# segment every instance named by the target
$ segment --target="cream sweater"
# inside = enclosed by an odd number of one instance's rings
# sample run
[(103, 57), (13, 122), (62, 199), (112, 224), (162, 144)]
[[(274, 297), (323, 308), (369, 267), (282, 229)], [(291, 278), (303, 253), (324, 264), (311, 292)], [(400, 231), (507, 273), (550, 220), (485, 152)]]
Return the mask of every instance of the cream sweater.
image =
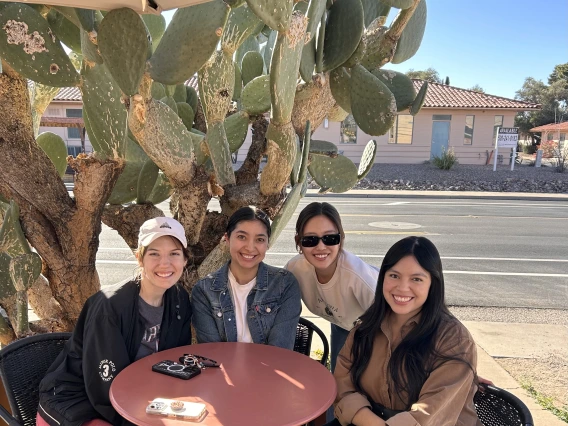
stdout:
[(351, 330), (355, 321), (369, 308), (374, 299), (379, 272), (378, 268), (367, 264), (354, 254), (342, 250), (339, 254), (337, 268), (331, 280), (324, 284), (318, 282), (315, 269), (301, 254), (294, 257), (287, 264), (285, 268), (294, 274), (299, 283), (303, 302), (311, 312), (347, 330)]

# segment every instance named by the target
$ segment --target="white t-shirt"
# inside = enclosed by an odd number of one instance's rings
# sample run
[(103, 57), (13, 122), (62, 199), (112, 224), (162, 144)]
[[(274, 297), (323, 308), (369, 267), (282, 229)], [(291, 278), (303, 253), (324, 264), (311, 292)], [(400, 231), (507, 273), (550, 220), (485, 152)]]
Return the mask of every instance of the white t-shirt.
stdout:
[(248, 308), (247, 303), (247, 298), (250, 292), (256, 283), (256, 277), (248, 283), (243, 285), (239, 284), (229, 268), (228, 277), (230, 283), (237, 329), (237, 342), (253, 343), (253, 341), (247, 321), (247, 312)]
[(285, 268), (294, 274), (299, 283), (303, 302), (311, 312), (347, 330), (351, 330), (355, 321), (370, 307), (373, 302), (379, 273), (379, 268), (367, 264), (354, 254), (341, 250), (339, 254), (336, 270), (330, 281), (324, 284), (318, 282), (314, 266), (309, 263), (302, 254), (296, 256), (288, 262)]

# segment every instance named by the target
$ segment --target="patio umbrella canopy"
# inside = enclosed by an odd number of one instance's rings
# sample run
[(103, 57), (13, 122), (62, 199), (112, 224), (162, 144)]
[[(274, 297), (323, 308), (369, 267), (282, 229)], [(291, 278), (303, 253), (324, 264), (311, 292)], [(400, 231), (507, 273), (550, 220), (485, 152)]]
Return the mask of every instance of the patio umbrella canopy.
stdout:
[[(57, 6), (65, 6), (79, 8), (102, 10), (111, 10), (125, 7), (130, 8), (139, 13), (159, 13), (163, 11), (177, 8), (181, 8), (207, 2), (208, 0), (69, 0), (25, 1), (21, 3), (26, 3), (45, 4)], [(0, 0), (1, 2), (8, 0)]]

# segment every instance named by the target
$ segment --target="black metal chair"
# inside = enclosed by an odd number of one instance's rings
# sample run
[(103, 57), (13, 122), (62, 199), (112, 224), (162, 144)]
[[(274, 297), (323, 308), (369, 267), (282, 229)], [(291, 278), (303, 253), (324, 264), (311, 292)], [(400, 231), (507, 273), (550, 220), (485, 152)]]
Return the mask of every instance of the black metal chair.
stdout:
[(486, 391), (477, 391), (474, 397), (474, 402), (478, 417), (484, 426), (534, 426), (531, 413), (524, 403), (514, 395), (509, 392), (494, 386), (488, 385), (482, 385)]
[(39, 400), (39, 385), (46, 372), (62, 350), (71, 333), (48, 333), (31, 336), (14, 342), (0, 350), (0, 377), (4, 385), (12, 413), (12, 416), (4, 407), (0, 406), (0, 418), (10, 426), (36, 425), (36, 417)]
[(329, 345), (326, 337), (319, 327), (307, 319), (300, 317), (296, 331), (296, 337), (294, 345), (294, 351), (310, 356), (311, 352), (311, 346), (314, 331), (319, 336), (323, 343), (323, 356), (319, 362), (326, 367), (329, 355)]

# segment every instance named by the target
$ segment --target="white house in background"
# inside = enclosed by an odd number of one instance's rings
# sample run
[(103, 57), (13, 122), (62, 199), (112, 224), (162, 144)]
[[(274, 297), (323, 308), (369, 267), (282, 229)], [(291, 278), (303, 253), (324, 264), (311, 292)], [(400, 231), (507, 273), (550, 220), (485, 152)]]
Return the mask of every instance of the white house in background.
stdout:
[[(500, 97), (435, 83), (429, 83), (429, 87), (422, 110), (414, 117), (404, 112), (399, 113), (394, 126), (386, 135), (375, 137), (367, 135), (357, 127), (352, 117), (348, 116), (342, 123), (326, 121), (314, 132), (313, 138), (330, 141), (336, 144), (341, 152), (355, 162), (359, 163), (364, 147), (370, 139), (375, 139), (379, 145), (375, 163), (421, 163), (442, 152), (442, 148), (452, 148), (461, 164), (487, 164), (494, 148), (495, 132), (498, 127), (513, 127), (515, 114), (520, 111), (540, 110), (540, 105)], [(81, 94), (77, 88), (62, 88), (48, 108), (44, 116), (63, 117), (80, 117), (82, 113)], [(40, 131), (51, 131), (59, 134), (66, 141), (69, 153), (73, 155), (81, 151), (80, 130), (75, 128), (54, 128), (42, 127)], [(236, 159), (243, 162), (251, 142), (250, 130), (246, 140)], [(509, 162), (509, 155), (498, 154), (504, 165)], [(423, 84), (423, 80), (413, 80), (417, 92)], [(87, 138), (85, 151), (90, 152), (92, 148)], [(188, 83), (196, 86), (196, 79), (192, 78)]]

